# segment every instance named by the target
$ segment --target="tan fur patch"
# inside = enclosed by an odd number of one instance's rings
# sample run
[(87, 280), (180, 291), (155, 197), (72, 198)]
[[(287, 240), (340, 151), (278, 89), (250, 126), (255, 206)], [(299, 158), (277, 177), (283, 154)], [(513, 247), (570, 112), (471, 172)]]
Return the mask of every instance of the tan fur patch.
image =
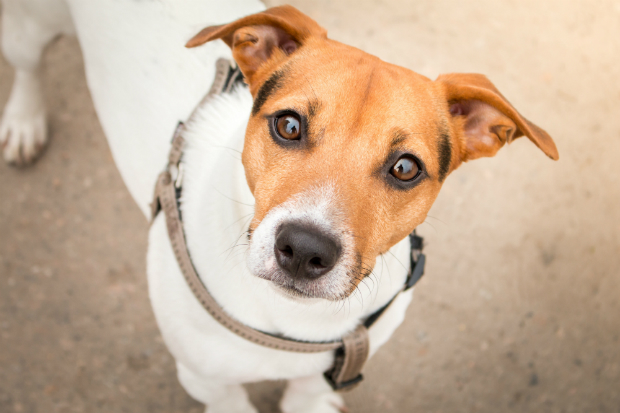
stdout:
[[(285, 75), (278, 88), (263, 105), (260, 112), (251, 118), (247, 131), (243, 157), (247, 180), (256, 199), (256, 209), (251, 228), (255, 228), (271, 209), (313, 186), (332, 181), (337, 189), (338, 203), (346, 215), (348, 228), (355, 234), (357, 256), (362, 258), (361, 266), (373, 268), (377, 254), (385, 252), (423, 222), (442, 185), (438, 181), (438, 129), (436, 121), (443, 106), (436, 98), (437, 92), (433, 82), (408, 70), (384, 62), (357, 49), (329, 40), (310, 40), (286, 61)], [(429, 176), (411, 190), (397, 190), (386, 182), (386, 162), (391, 152), (392, 132), (396, 128), (406, 131), (407, 137), (396, 149), (418, 156), (424, 162)], [(312, 142), (303, 149), (284, 148), (276, 144), (270, 134), (267, 116), (281, 110), (293, 110), (309, 119), (307, 139)], [(267, 64), (264, 72), (259, 71), (263, 78), (284, 65)], [(314, 103), (314, 115), (309, 113)]]

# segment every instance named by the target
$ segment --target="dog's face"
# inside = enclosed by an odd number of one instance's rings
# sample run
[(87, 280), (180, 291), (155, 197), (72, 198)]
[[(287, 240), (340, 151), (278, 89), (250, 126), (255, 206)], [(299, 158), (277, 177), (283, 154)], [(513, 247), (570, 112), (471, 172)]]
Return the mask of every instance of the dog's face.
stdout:
[[(256, 201), (249, 261), (253, 273), (296, 289), (306, 295), (335, 299), (347, 296), (374, 266), (377, 255), (385, 252), (423, 221), (438, 193), (450, 162), (450, 147), (442, 141), (450, 131), (437, 120), (444, 107), (434, 97), (433, 83), (407, 70), (383, 62), (354, 48), (326, 40), (313, 47), (309, 43), (298, 50), (265, 81), (257, 93), (265, 98), (257, 102), (247, 130), (243, 158), (247, 179)], [(305, 270), (294, 258), (305, 242), (311, 256)], [(298, 240), (292, 232), (307, 233)]]
[(500, 147), (519, 136), (526, 135), (550, 157), (557, 159), (557, 150), (547, 134), (520, 116), (487, 79), (480, 75), (446, 75), (434, 82), (407, 69), (392, 65), (352, 47), (327, 39), (325, 31), (312, 20), (291, 7), (281, 7), (241, 19), (228, 25), (207, 28), (190, 41), (189, 47), (220, 37), (229, 44), (254, 97), (254, 105), (247, 129), (243, 158), (247, 181), (256, 201), (254, 218), (249, 228), (250, 242), (248, 265), (255, 275), (272, 281), (290, 295), (335, 300), (346, 298), (371, 271), (378, 255), (386, 252), (423, 221), (437, 196), (446, 176), (464, 161), (495, 154)]

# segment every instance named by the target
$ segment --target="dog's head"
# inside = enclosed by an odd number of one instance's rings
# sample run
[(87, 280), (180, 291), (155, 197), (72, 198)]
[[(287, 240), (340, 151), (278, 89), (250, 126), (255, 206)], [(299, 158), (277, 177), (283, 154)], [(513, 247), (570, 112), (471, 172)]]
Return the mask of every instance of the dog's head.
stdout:
[(388, 250), (424, 221), (446, 177), (463, 162), (481, 157), (492, 156), (505, 144), (524, 135), (552, 159), (558, 159), (557, 149), (548, 134), (521, 116), (485, 76), (474, 74), (449, 74), (432, 81), (407, 69), (387, 63), (362, 51), (327, 38), (326, 31), (311, 19), (292, 7), (284, 6), (246, 17), (226, 25), (205, 28), (187, 43), (188, 48), (221, 38), (229, 45), (254, 98), (242, 157), (248, 184), (255, 198), (255, 215), (249, 229), (251, 235), (248, 265), (255, 275), (272, 281), (290, 294), (335, 300), (347, 297), (373, 268), (378, 255)]

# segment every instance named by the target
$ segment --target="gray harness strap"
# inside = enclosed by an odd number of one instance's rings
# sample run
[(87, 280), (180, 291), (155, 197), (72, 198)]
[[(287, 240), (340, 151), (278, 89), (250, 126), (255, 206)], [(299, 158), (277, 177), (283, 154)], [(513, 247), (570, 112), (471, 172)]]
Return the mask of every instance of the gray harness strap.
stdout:
[[(156, 187), (156, 195), (159, 206), (165, 215), (167, 228), (173, 251), (181, 271), (188, 285), (200, 303), (210, 315), (226, 328), (246, 339), (257, 344), (274, 349), (306, 353), (330, 351), (342, 346), (341, 341), (324, 343), (311, 343), (286, 340), (251, 328), (234, 319), (223, 310), (211, 295), (200, 279), (192, 263), (186, 244), (182, 223), (179, 212), (177, 198), (177, 190), (174, 179), (168, 169), (159, 176)], [(180, 158), (183, 139), (180, 133), (182, 128), (178, 128), (170, 154), (170, 160), (174, 165)]]
[[(226, 313), (211, 295), (194, 268), (186, 244), (178, 201), (182, 175), (180, 164), (184, 142), (182, 135), (184, 124), (180, 123), (174, 134), (166, 170), (160, 174), (157, 180), (151, 211), (153, 220), (160, 210), (164, 212), (168, 233), (175, 256), (183, 276), (194, 295), (209, 314), (222, 325), (232, 332), (256, 344), (278, 350), (305, 353), (316, 353), (336, 350), (333, 367), (325, 373), (325, 378), (335, 390), (348, 390), (354, 388), (362, 379), (361, 371), (368, 357), (369, 350), (368, 327), (378, 319), (391, 303), (393, 299), (350, 333), (340, 340), (328, 342), (308, 342), (279, 337), (246, 326)], [(234, 85), (242, 79), (242, 75), (238, 68), (233, 68), (228, 60), (220, 58), (217, 62), (217, 70), (215, 80), (211, 89), (201, 104), (214, 95), (230, 91)], [(403, 291), (411, 285), (413, 270)], [(418, 268), (418, 275), (414, 282), (421, 276), (423, 269)], [(415, 265), (412, 250), (412, 265)], [(421, 260), (423, 264), (423, 255), (419, 253)]]

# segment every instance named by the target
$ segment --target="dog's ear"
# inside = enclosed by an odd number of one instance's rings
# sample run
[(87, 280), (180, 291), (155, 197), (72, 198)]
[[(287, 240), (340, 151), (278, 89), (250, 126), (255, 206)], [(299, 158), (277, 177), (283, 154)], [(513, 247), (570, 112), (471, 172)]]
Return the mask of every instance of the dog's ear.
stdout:
[(456, 131), (461, 134), (460, 139), (461, 146), (460, 151), (461, 162), (483, 157), (494, 156), (503, 145), (521, 136), (525, 135), (548, 156), (554, 160), (559, 159), (558, 151), (552, 139), (546, 132), (523, 117), (518, 112), (484, 75), (476, 74), (445, 74), (438, 77), (436, 81), (440, 83), (444, 91), (449, 107), (450, 117)]
[(280, 60), (294, 52), (311, 36), (326, 38), (328, 33), (313, 20), (291, 6), (281, 6), (268, 9), (263, 12), (247, 16), (228, 24), (208, 27), (204, 29), (186, 43), (186, 47), (195, 47), (216, 39), (221, 39), (232, 49), (234, 58), (244, 75), (248, 84), (252, 87), (255, 74), (261, 66), (270, 59)]

